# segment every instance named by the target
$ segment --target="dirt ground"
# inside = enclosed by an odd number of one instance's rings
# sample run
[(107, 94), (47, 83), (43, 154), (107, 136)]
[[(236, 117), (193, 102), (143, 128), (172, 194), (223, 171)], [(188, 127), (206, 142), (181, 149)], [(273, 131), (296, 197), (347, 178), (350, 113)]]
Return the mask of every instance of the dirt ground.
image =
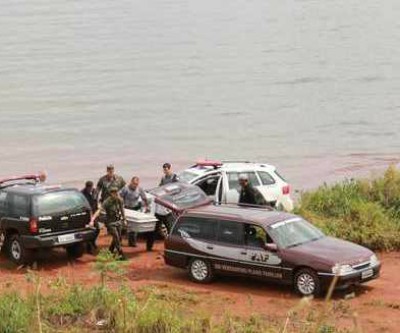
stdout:
[[(177, 287), (189, 292), (197, 297), (199, 301), (196, 306), (200, 311), (218, 316), (227, 313), (242, 316), (254, 314), (276, 321), (284, 323), (290, 311), (298, 307), (301, 302), (298, 296), (288, 287), (267, 283), (263, 281), (233, 277), (220, 277), (210, 284), (204, 285), (195, 284), (188, 279), (185, 271), (166, 266), (162, 258), (163, 245), (160, 240), (156, 245), (153, 252), (146, 252), (144, 243), (140, 242), (137, 248), (124, 248), (129, 259), (127, 278), (128, 284), (133, 288), (156, 285), (161, 288)], [(333, 304), (337, 313), (336, 324), (340, 327), (354, 327), (355, 322), (364, 333), (375, 332), (400, 332), (400, 252), (379, 254), (383, 266), (380, 278), (365, 285), (355, 288), (355, 297), (348, 298), (349, 293), (343, 292), (335, 292)], [(68, 262), (65, 252), (60, 250), (55, 250), (41, 254), (36, 268), (43, 280), (51, 280), (61, 276), (71, 283), (90, 285), (99, 282), (99, 276), (93, 269), (95, 257), (87, 254), (73, 263)], [(29, 291), (33, 285), (26, 280), (26, 268), (18, 268), (1, 255), (0, 260), (0, 292), (9, 289), (17, 289), (23, 291)], [(105, 236), (101, 236), (100, 241), (100, 246), (107, 246), (109, 239)], [(310, 304), (319, 306), (323, 305), (323, 299), (312, 300)]]

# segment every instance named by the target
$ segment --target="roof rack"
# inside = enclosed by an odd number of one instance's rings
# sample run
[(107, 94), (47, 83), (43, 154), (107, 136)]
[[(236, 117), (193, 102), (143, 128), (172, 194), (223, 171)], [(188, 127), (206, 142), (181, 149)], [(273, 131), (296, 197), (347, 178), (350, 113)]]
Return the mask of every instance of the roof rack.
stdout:
[[(36, 184), (39, 180), (39, 176), (34, 174), (27, 174), (29, 175), (14, 176), (6, 178), (0, 179), (0, 188), (3, 188), (7, 186), (12, 185), (18, 184), (17, 180), (18, 181), (34, 180)], [(11, 183), (13, 184), (6, 184), (8, 183), (12, 182)]]
[(220, 204), (226, 207), (236, 208), (241, 207), (253, 209), (266, 210), (271, 211), (275, 211), (276, 209), (270, 206), (266, 205), (256, 205), (239, 203), (235, 204), (233, 203), (229, 203), (231, 204)]

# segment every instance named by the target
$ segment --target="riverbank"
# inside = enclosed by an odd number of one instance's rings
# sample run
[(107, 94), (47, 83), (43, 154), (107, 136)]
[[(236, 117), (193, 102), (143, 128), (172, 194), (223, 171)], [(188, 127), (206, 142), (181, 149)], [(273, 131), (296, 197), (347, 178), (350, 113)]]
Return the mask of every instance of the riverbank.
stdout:
[[(182, 322), (205, 320), (216, 330), (194, 330), (189, 332), (275, 332), (281, 332), (289, 317), (288, 332), (310, 332), (318, 317), (325, 302), (321, 299), (303, 302), (290, 288), (260, 281), (233, 277), (221, 277), (211, 284), (203, 285), (195, 284), (188, 279), (185, 271), (166, 266), (162, 258), (163, 245), (158, 241), (154, 252), (146, 252), (144, 243), (140, 242), (138, 248), (125, 248), (129, 260), (123, 274), (110, 280), (107, 284), (111, 289), (116, 290), (122, 285), (130, 291), (124, 293), (125, 297), (132, 300), (138, 298), (138, 308), (150, 312), (153, 316), (147, 317), (147, 324), (157, 319), (161, 312), (153, 313), (160, 305), (171, 316), (169, 324), (173, 325), (178, 319)], [(347, 300), (346, 293), (336, 291), (327, 311), (329, 318), (325, 317), (323, 322), (327, 327), (325, 332), (358, 332), (369, 333), (396, 332), (400, 324), (400, 281), (397, 273), (400, 269), (400, 252), (379, 253), (383, 266), (381, 278), (355, 289), (355, 297)], [(41, 294), (45, 297), (52, 294), (61, 294), (71, 286), (83, 288), (88, 292), (100, 286), (100, 273), (94, 269), (96, 258), (87, 254), (73, 263), (69, 263), (63, 251), (54, 251), (42, 255), (33, 276), (40, 277)], [(0, 260), (0, 301), (8, 293), (17, 291), (24, 297), (33, 293), (35, 289), (35, 283), (31, 273), (24, 268), (18, 269), (12, 265), (2, 256)], [(59, 332), (86, 332), (73, 328), (83, 324), (89, 332), (99, 320), (95, 320), (91, 311), (86, 310), (85, 320), (70, 324), (71, 316), (65, 315), (72, 311), (63, 301), (56, 310), (52, 309), (53, 321), (56, 312), (58, 320), (53, 323)], [(145, 329), (125, 332), (188, 332), (175, 329), (154, 331)], [(101, 247), (106, 248), (109, 240), (107, 235), (100, 238)], [(145, 306), (147, 300), (150, 295), (155, 302)], [(60, 325), (61, 315), (64, 310), (64, 326)], [(131, 327), (133, 320), (129, 319)]]

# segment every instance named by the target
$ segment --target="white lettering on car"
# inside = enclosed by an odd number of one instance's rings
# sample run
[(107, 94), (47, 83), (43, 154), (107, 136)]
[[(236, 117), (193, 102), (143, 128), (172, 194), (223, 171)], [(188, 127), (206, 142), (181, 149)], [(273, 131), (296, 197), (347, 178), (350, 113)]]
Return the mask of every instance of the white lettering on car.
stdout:
[(226, 264), (225, 264), (218, 263), (214, 264), (215, 269), (226, 271), (243, 274), (250, 274), (256, 276), (265, 277), (269, 277), (273, 278), (282, 279), (283, 277), (282, 273), (263, 270), (262, 269), (248, 268), (234, 266)]
[(41, 221), (45, 221), (52, 220), (52, 217), (50, 216), (42, 216), (38, 218), (40, 222)]

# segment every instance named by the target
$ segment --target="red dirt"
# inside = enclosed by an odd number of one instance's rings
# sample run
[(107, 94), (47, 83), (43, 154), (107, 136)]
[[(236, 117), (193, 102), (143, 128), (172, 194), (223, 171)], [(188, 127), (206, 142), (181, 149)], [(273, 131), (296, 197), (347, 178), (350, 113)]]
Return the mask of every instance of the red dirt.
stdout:
[[(196, 294), (200, 298), (199, 310), (218, 315), (228, 312), (236, 315), (245, 316), (256, 313), (262, 316), (284, 323), (289, 311), (298, 305), (300, 301), (290, 288), (256, 280), (233, 277), (222, 277), (210, 284), (204, 285), (195, 284), (188, 279), (184, 271), (165, 265), (162, 256), (163, 245), (158, 241), (153, 252), (146, 252), (144, 243), (140, 243), (137, 248), (124, 248), (129, 259), (127, 276), (129, 284), (133, 289), (147, 285), (157, 285), (161, 287), (175, 286)], [(379, 254), (383, 266), (381, 278), (355, 289), (356, 298), (345, 300), (346, 293), (340, 292), (334, 293), (334, 301), (335, 307), (339, 308), (342, 315), (338, 316), (336, 324), (340, 327), (352, 327), (356, 316), (364, 333), (375, 332), (400, 332), (400, 252)], [(72, 264), (68, 262), (65, 251), (51, 251), (41, 255), (38, 265), (38, 271), (44, 281), (50, 281), (59, 276), (66, 278), (69, 282), (87, 285), (98, 283), (99, 279), (98, 274), (93, 271), (94, 256), (86, 255)], [(0, 292), (9, 289), (16, 289), (27, 292), (33, 285), (26, 280), (26, 268), (17, 268), (1, 255), (0, 260)], [(109, 239), (104, 236), (99, 239), (102, 246), (108, 244)], [(323, 305), (323, 300), (312, 300), (312, 304), (319, 306)]]

